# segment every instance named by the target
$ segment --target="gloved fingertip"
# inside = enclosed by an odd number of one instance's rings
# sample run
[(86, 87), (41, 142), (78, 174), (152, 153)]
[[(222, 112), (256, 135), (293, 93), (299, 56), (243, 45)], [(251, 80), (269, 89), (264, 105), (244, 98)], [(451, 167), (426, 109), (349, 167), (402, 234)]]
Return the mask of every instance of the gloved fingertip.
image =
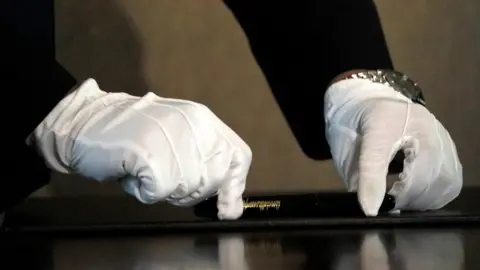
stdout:
[(364, 186), (359, 188), (358, 195), (358, 199), (363, 212), (367, 216), (377, 216), (380, 208), (383, 202), (384, 197), (384, 193), (377, 187), (379, 186), (370, 185), (370, 187), (366, 187)]
[(219, 196), (219, 198), (217, 202), (218, 213), (217, 215), (219, 220), (235, 220), (239, 218), (243, 213), (243, 201), (241, 197), (233, 200), (223, 199)]
[(360, 200), (360, 203), (362, 210), (366, 216), (376, 216), (378, 215), (379, 207), (377, 207), (373, 204), (369, 202), (364, 200)]

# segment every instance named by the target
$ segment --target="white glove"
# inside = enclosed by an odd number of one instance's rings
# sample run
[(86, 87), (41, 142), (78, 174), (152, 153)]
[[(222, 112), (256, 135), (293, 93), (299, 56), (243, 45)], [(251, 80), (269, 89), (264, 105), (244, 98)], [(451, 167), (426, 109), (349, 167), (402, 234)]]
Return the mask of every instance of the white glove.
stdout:
[(388, 86), (362, 79), (350, 79), (340, 81), (330, 86), (325, 96), (326, 137), (330, 146), (335, 166), (349, 191), (357, 191), (360, 205), (367, 216), (376, 216), (386, 193), (386, 178), (389, 164), (398, 151), (405, 152), (404, 169), (389, 193), (396, 198), (396, 210), (434, 210), (442, 207), (457, 197), (462, 189), (462, 166), (458, 157), (455, 145), (446, 129), (442, 125), (424, 106), (414, 103)]
[(246, 178), (250, 167), (252, 155), (249, 146), (205, 106), (191, 101), (162, 98), (150, 92), (141, 98), (122, 93), (109, 93), (102, 91), (94, 79), (88, 79), (75, 91), (62, 100), (37, 128), (28, 140), (28, 144), (35, 144), (51, 169), (65, 173), (78, 173), (86, 177), (102, 181), (109, 179), (119, 179), (125, 191), (146, 204), (165, 201), (178, 206), (190, 206), (218, 192), (218, 215), (220, 219), (237, 219), (242, 213), (242, 195), (244, 191)]

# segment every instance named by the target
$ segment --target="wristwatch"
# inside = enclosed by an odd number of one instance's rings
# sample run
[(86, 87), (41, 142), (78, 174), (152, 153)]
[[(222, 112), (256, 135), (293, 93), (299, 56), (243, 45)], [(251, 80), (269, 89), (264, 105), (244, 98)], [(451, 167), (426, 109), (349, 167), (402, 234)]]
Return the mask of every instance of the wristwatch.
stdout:
[(345, 79), (365, 79), (369, 80), (373, 82), (380, 83), (388, 85), (396, 91), (399, 92), (411, 100), (412, 102), (426, 106), (426, 103), (421, 89), (418, 84), (406, 75), (398, 71), (392, 70), (385, 70), (382, 69), (378, 70), (371, 70), (354, 73), (344, 78)]

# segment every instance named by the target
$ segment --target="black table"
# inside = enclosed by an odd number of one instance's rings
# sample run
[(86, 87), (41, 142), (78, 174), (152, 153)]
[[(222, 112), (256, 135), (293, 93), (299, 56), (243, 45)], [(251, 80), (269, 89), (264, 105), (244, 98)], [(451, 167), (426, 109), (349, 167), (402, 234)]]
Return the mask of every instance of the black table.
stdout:
[(1, 239), (3, 262), (15, 263), (13, 269), (24, 267), (39, 269), (216, 269), (389, 269), (480, 269), (480, 258), (477, 254), (480, 249), (480, 205), (475, 201), (480, 194), (480, 189), (466, 189), (460, 198), (443, 210), (426, 213), (411, 213), (373, 218), (357, 217), (322, 217), (314, 219), (253, 220), (226, 222), (210, 221), (193, 216), (191, 209), (180, 209), (166, 205), (144, 206), (128, 198), (78, 198), (51, 200), (30, 200), (21, 205), (11, 213), (7, 221), (7, 228)]
[(59, 237), (39, 236), (18, 236), (13, 239), (2, 239), (2, 264), (12, 263), (12, 267), (2, 267), (2, 269), (46, 269), (65, 270), (88, 269), (225, 269), (229, 270), (278, 269), (316, 269), (409, 270), (480, 269), (480, 259), (478, 255), (480, 239), (480, 229), (442, 228), (444, 229), (396, 229), (374, 230), (292, 230), (270, 232), (230, 233), (198, 233), (169, 235), (163, 234), (85, 237), (63, 236)]

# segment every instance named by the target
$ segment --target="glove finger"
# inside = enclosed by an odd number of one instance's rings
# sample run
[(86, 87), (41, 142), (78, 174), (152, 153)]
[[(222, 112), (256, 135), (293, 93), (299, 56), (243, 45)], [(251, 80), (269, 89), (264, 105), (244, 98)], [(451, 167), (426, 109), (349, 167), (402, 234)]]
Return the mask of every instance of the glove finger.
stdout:
[[(415, 183), (423, 180), (423, 184), (418, 184), (408, 190), (410, 191), (405, 196), (409, 203), (403, 208), (409, 210), (414, 210), (418, 211), (433, 210), (439, 209), (458, 196), (460, 189), (455, 189), (452, 183), (451, 179), (441, 176), (430, 178), (432, 174), (428, 175), (428, 169), (427, 171), (419, 169), (419, 173), (412, 177), (411, 182)], [(417, 192), (411, 192), (411, 190), (415, 190)], [(411, 200), (412, 197), (416, 199)], [(417, 167), (423, 167), (422, 165)], [(425, 171), (423, 174), (422, 171)]]
[(448, 131), (439, 123), (438, 133), (443, 143), (443, 150), (443, 159), (438, 178), (435, 182), (439, 190), (436, 199), (427, 207), (433, 210), (441, 208), (458, 197), (461, 192), (463, 184), (463, 167), (460, 161), (456, 147), (456, 146)]
[(221, 187), (222, 183), (226, 177), (228, 177), (229, 168), (232, 161), (232, 154), (223, 147), (218, 146), (213, 154), (205, 160), (205, 164), (200, 182), (198, 188), (187, 196), (177, 201), (169, 201), (171, 204), (179, 206), (190, 206), (194, 205), (207, 198), (215, 195)]
[[(177, 179), (175, 175), (178, 171), (175, 166), (173, 166), (168, 162), (172, 159), (167, 155), (159, 155), (166, 159), (160, 160), (146, 164), (129, 159), (130, 162), (125, 163), (125, 170), (130, 173), (119, 180), (120, 183), (126, 193), (131, 195), (144, 204), (152, 204), (164, 200), (173, 194), (180, 194), (185, 192), (185, 186), (177, 182), (179, 181), (172, 181), (169, 179)], [(169, 168), (173, 167), (175, 169), (169, 170), (165, 170), (162, 168), (158, 168), (159, 164), (165, 165)]]
[(217, 202), (218, 214), (217, 213), (219, 219), (237, 219), (243, 214), (243, 198), (242, 198), (246, 185), (246, 179), (251, 165), (252, 157), (252, 153), (250, 147), (229, 127), (224, 123), (211, 111), (205, 106), (200, 106), (205, 114), (205, 115), (209, 115), (213, 125), (216, 129), (220, 137), (221, 137), (228, 143), (229, 151), (227, 151), (231, 157), (227, 172), (224, 176), (221, 177), (221, 184), (218, 193), (218, 198)]
[[(153, 192), (146, 187), (144, 182), (138, 178), (133, 176), (127, 176), (120, 179), (119, 181), (124, 191), (128, 194), (134, 197), (139, 201), (144, 204), (153, 204), (160, 201), (164, 200), (166, 196), (159, 196), (160, 192)], [(172, 185), (172, 187), (168, 189), (172, 192), (176, 189)]]
[(242, 215), (243, 211), (243, 199), (242, 197), (245, 190), (247, 176), (251, 162), (251, 153), (238, 148), (234, 150), (232, 161), (230, 165), (228, 176), (223, 182), (219, 190), (218, 195), (217, 207), (218, 209), (218, 219), (236, 219)]
[(435, 161), (438, 157), (433, 149), (428, 149), (424, 148), (419, 151), (418, 140), (412, 139), (405, 145), (404, 149), (406, 156), (404, 163), (404, 169), (399, 176), (399, 181), (395, 182), (388, 194), (393, 195), (396, 199), (396, 209), (411, 210), (425, 210), (423, 209), (419, 209), (419, 204), (415, 202), (419, 199), (429, 199), (428, 194), (431, 187), (434, 182), (435, 171), (439, 172)]
[(406, 161), (404, 171), (402, 174), (405, 187), (405, 191), (398, 194), (397, 199), (397, 206), (410, 210), (431, 210), (438, 209), (450, 202), (459, 195), (462, 185), (462, 167), (459, 161), (455, 146), (445, 129), (439, 125), (436, 133), (426, 133), (431, 136), (424, 136), (424, 140), (419, 140), (418, 155), (410, 162)]
[(141, 197), (140, 194), (140, 181), (136, 178), (132, 176), (126, 176), (126, 177), (119, 179), (119, 182), (126, 193), (134, 197), (141, 202), (145, 204), (149, 203)]
[[(189, 206), (194, 205), (205, 199), (218, 193), (218, 215), (220, 219), (236, 219), (243, 213), (243, 202), (242, 197), (246, 184), (246, 179), (251, 163), (251, 151), (242, 140), (241, 146), (246, 146), (246, 148), (235, 147), (233, 150), (222, 150), (222, 147), (217, 148), (217, 152), (210, 157), (206, 161), (205, 167), (201, 182), (197, 190), (193, 192), (186, 197), (175, 202), (169, 201), (172, 204), (180, 206)], [(240, 144), (233, 144), (238, 146)]]
[(376, 216), (385, 196), (387, 185), (387, 176), (389, 163), (400, 147), (400, 140), (381, 132), (367, 132), (362, 138), (360, 149), (359, 162), (358, 198), (363, 211), (368, 216)]
[(204, 153), (208, 153), (210, 148), (211, 153), (204, 157), (202, 161), (204, 165), (202, 177), (203, 184), (198, 185), (197, 190), (190, 195), (183, 203), (194, 204), (205, 198), (218, 192), (218, 217), (221, 219), (236, 219), (243, 213), (243, 205), (242, 196), (245, 189), (246, 179), (251, 163), (251, 151), (247, 144), (229, 127), (224, 123), (206, 106), (199, 104), (194, 104), (197, 111), (196, 116), (201, 116), (209, 120), (209, 125), (202, 126), (207, 130), (203, 130), (202, 134), (208, 134), (215, 133), (214, 136), (218, 139), (212, 144), (208, 143), (203, 145), (211, 145), (208, 147), (204, 147)]

